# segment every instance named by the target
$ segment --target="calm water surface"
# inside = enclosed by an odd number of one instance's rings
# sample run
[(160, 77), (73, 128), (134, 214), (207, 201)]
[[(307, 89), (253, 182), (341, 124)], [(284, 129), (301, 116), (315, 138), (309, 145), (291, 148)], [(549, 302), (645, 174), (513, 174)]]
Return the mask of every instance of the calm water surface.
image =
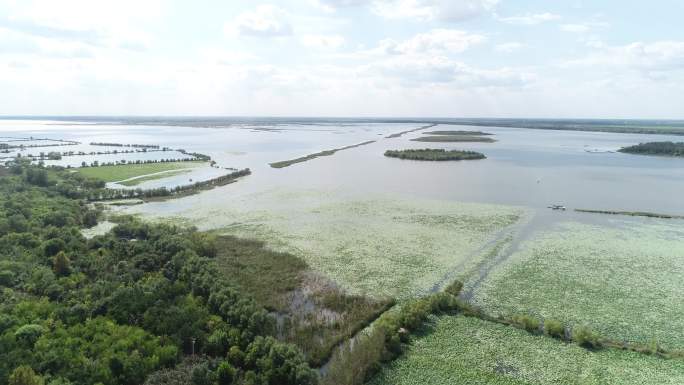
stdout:
[[(35, 137), (74, 140), (84, 143), (105, 142), (155, 144), (208, 154), (222, 167), (251, 168), (254, 174), (234, 184), (224, 187), (226, 200), (231, 194), (259, 192), (274, 188), (319, 189), (342, 191), (354, 194), (375, 193), (395, 193), (423, 198), (514, 205), (540, 209), (552, 204), (563, 204), (571, 208), (661, 212), (684, 215), (684, 159), (630, 155), (613, 152), (623, 146), (650, 141), (682, 141), (681, 137), (650, 135), (559, 131), (488, 127), (477, 128), (494, 134), (497, 143), (422, 143), (409, 140), (421, 136), (420, 132), (409, 133), (399, 138), (384, 138), (389, 134), (416, 128), (423, 124), (363, 123), (356, 124), (327, 122), (323, 124), (238, 125), (226, 128), (126, 125), (100, 125), (63, 122), (0, 120), (0, 137)], [(455, 162), (415, 162), (383, 157), (384, 150), (425, 147), (476, 150), (488, 155), (486, 160)], [(377, 140), (372, 144), (348, 150), (282, 169), (273, 169), (267, 163), (290, 159), (324, 150), (360, 143), (369, 140)], [(473, 130), (468, 127), (442, 125), (427, 130)], [(27, 150), (34, 153), (56, 150), (54, 148)], [(78, 150), (79, 146), (65, 147), (63, 151)]]

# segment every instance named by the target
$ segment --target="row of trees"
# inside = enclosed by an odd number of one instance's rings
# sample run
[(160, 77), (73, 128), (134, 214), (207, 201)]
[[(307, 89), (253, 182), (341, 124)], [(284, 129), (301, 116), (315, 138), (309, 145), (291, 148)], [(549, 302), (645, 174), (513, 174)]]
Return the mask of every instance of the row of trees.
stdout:
[(211, 235), (170, 225), (153, 225), (125, 218), (109, 233), (89, 239), (82, 237), (81, 228), (97, 224), (98, 211), (82, 200), (94, 189), (92, 180), (64, 171), (50, 171), (18, 161), (0, 179), (0, 384), (44, 384), (57, 385), (80, 384), (142, 384), (154, 371), (174, 369), (183, 358), (194, 354), (200, 363), (192, 368), (190, 376), (195, 384), (315, 384), (317, 377), (296, 347), (279, 342), (271, 337), (275, 328), (275, 320), (251, 299), (232, 285), (231, 278), (220, 273), (215, 261), (216, 241)]
[(91, 142), (90, 145), (93, 146), (119, 147), (124, 147), (143, 148), (148, 149), (146, 148), (155, 149), (159, 149), (160, 147), (159, 145), (139, 144), (125, 144), (117, 143), (95, 142)]
[(81, 167), (92, 167), (109, 166), (113, 166), (131, 164), (146, 164), (163, 163), (182, 162), (186, 162), (199, 161), (195, 158), (179, 158), (177, 159), (169, 158), (167, 159), (149, 159), (130, 161), (123, 159), (119, 161), (109, 162), (100, 162), (96, 160), (90, 163), (85, 162), (85, 161), (81, 163)]

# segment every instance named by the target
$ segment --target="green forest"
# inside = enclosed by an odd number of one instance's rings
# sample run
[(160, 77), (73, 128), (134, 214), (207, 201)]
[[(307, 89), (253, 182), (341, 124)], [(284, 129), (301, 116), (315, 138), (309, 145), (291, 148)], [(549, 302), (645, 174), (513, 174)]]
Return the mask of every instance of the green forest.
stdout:
[(203, 384), (315, 384), (318, 376), (296, 346), (274, 339), (275, 322), (265, 309), (237, 288), (230, 276), (221, 273), (215, 259), (217, 252), (216, 237), (172, 225), (143, 223), (131, 218), (120, 218), (116, 227), (107, 234), (86, 239), (80, 230), (97, 224), (102, 211), (86, 201), (91, 190), (101, 188), (101, 182), (78, 174), (32, 166), (27, 163), (15, 163), (0, 170), (0, 384), (92, 385), (186, 383)]

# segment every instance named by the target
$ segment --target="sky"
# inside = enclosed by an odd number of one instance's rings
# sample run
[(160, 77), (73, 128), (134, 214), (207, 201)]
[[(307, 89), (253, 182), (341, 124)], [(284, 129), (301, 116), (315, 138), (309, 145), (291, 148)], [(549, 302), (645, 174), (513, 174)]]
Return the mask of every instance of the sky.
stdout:
[(680, 0), (624, 1), (600, 0), (541, 1), (537, 0), (299, 0), (284, 1), (164, 0), (0, 0), (0, 115), (202, 115), (257, 116), (620, 118), (684, 119), (684, 2)]

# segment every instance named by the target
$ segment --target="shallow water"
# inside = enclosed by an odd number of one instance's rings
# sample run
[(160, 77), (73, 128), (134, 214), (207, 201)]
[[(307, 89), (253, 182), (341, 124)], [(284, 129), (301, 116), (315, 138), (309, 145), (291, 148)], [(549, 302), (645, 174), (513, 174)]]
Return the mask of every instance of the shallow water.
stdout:
[[(684, 159), (642, 156), (609, 152), (624, 146), (649, 141), (682, 140), (674, 136), (536, 130), (528, 129), (483, 127), (477, 129), (495, 134), (496, 143), (424, 143), (409, 141), (421, 136), (420, 132), (409, 133), (399, 138), (385, 139), (388, 134), (420, 127), (423, 123), (357, 123), (326, 121), (320, 123), (260, 125), (245, 123), (223, 128), (100, 124), (79, 124), (64, 122), (0, 120), (0, 137), (35, 137), (74, 140), (84, 143), (107, 142), (156, 144), (210, 155), (221, 167), (252, 168), (253, 175), (223, 189), (226, 197), (236, 193), (257, 192), (275, 188), (338, 190), (354, 194), (377, 193), (396, 193), (423, 198), (512, 205), (540, 208), (553, 204), (562, 204), (572, 208), (659, 212), (684, 215)], [(489, 159), (478, 161), (446, 162), (417, 162), (387, 158), (382, 155), (386, 149), (420, 148), (428, 147), (482, 151)], [(360, 143), (377, 139), (376, 143), (347, 150), (281, 169), (271, 169), (267, 163), (290, 159), (324, 150)], [(440, 125), (425, 131), (471, 129), (463, 126)], [(52, 151), (56, 148), (28, 150), (35, 153)], [(64, 146), (65, 150), (78, 150), (77, 146)]]

